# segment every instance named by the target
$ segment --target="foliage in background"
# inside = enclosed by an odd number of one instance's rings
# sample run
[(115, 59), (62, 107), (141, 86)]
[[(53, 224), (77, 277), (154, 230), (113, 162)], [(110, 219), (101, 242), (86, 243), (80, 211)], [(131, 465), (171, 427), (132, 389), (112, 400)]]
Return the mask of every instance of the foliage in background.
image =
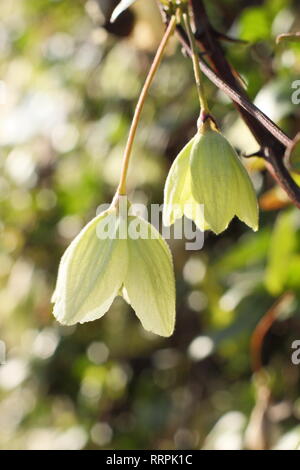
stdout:
[[(261, 162), (246, 161), (262, 203), (260, 231), (253, 233), (236, 219), (221, 237), (208, 232), (201, 252), (186, 252), (185, 241), (171, 241), (177, 281), (177, 326), (172, 338), (163, 339), (145, 332), (127, 304), (120, 298), (116, 299), (109, 314), (98, 322), (74, 327), (61, 327), (52, 318), (50, 300), (61, 254), (83, 225), (94, 216), (99, 205), (111, 200), (118, 180), (122, 154), (135, 102), (162, 32), (161, 20), (154, 2), (140, 0), (135, 4), (136, 22), (132, 34), (123, 40), (102, 28), (105, 0), (74, 2), (70, 0), (12, 0), (0, 3), (0, 288), (0, 339), (7, 344), (7, 361), (0, 368), (0, 447), (18, 449), (58, 448), (83, 449), (245, 448), (245, 429), (257, 400), (253, 381), (249, 343), (256, 325), (279, 296), (288, 291), (294, 294), (294, 302), (274, 324), (264, 343), (263, 360), (269, 372), (273, 401), (268, 410), (268, 432), (272, 447), (297, 448), (300, 442), (300, 368), (291, 363), (291, 343), (300, 337), (299, 300), (300, 296), (299, 211), (288, 204), (261, 166)], [(292, 82), (300, 76), (300, 43), (275, 44), (276, 34), (300, 29), (300, 17), (293, 0), (275, 0), (238, 2), (214, 0), (207, 5), (218, 29), (252, 42), (246, 45), (230, 44), (225, 46), (229, 58), (246, 81), (251, 98), (292, 137), (300, 130), (300, 107), (291, 102)], [(161, 203), (165, 178), (176, 154), (194, 134), (198, 109), (191, 65), (174, 38), (152, 87), (139, 128), (129, 182), (138, 189), (130, 196), (134, 202)], [(207, 82), (212, 111), (224, 133), (239, 151), (249, 153), (257, 150), (257, 145), (225, 96)]]

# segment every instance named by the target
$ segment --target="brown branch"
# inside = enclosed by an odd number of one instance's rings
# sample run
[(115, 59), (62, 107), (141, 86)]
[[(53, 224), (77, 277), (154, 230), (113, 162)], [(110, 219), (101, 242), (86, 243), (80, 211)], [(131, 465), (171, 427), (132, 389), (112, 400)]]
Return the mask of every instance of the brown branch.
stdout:
[[(190, 0), (191, 7), (193, 12), (196, 30), (195, 36), (204, 54), (200, 54), (199, 61), (201, 69), (206, 76), (233, 101), (238, 111), (260, 146), (263, 151), (263, 155), (267, 163), (267, 168), (277, 182), (286, 192), (295, 205), (300, 208), (300, 189), (291, 176), (284, 164), (284, 157), (286, 148), (290, 146), (292, 141), (280, 128), (250, 101), (245, 91), (242, 87), (236, 74), (226, 58), (218, 37), (214, 29), (211, 25), (202, 0)], [(191, 51), (188, 39), (186, 34), (182, 27), (178, 24), (177, 33), (180, 41), (184, 49), (190, 57)], [(160, 8), (165, 22), (169, 20), (162, 8)], [(203, 60), (203, 55), (207, 58), (209, 65)]]
[[(233, 74), (232, 75), (235, 81), (235, 88), (219, 77), (206, 63), (203, 58), (199, 57), (199, 61), (201, 69), (205, 75), (236, 104), (248, 127), (251, 125), (252, 131), (257, 140), (261, 138), (262, 135), (267, 136), (266, 130), (276, 138), (283, 146), (287, 147), (291, 143), (291, 139), (269, 118), (255, 105), (251, 102), (249, 100), (238, 83)], [(183, 29), (179, 26), (177, 26), (177, 31), (179, 35), (179, 38), (188, 55), (192, 54), (188, 42), (188, 40)], [(257, 125), (257, 121), (263, 125), (263, 130)], [(211, 58), (207, 52), (206, 57)], [(255, 120), (251, 119), (252, 116)]]
[(294, 298), (293, 294), (290, 292), (286, 292), (276, 301), (261, 319), (255, 329), (252, 335), (251, 340), (251, 346), (250, 346), (252, 366), (253, 372), (256, 373), (260, 371), (262, 367), (262, 349), (264, 340), (268, 332), (273, 324), (281, 313), (284, 306)]
[[(210, 65), (224, 84), (221, 85), (221, 89), (239, 106), (238, 108), (245, 121), (260, 144), (264, 144), (269, 141), (269, 133), (285, 146), (289, 145), (290, 140), (276, 124), (272, 121), (253, 104), (250, 101), (245, 91), (240, 85), (236, 77), (233, 69), (227, 60), (222, 47), (211, 25), (204, 6), (203, 0), (190, 0), (191, 7), (193, 12), (196, 30), (195, 35), (207, 55)], [(270, 142), (274, 145), (274, 139), (270, 138)], [(260, 142), (263, 137), (264, 142)]]

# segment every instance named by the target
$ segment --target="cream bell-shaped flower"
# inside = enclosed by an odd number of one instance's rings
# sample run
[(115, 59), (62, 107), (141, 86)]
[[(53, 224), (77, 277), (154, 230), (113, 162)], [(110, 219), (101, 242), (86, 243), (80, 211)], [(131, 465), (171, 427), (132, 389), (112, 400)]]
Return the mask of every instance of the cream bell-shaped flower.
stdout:
[(196, 137), (193, 137), (186, 145), (177, 156), (172, 165), (165, 184), (164, 194), (163, 217), (163, 222), (165, 226), (169, 226), (173, 224), (184, 215), (195, 222), (198, 228), (202, 231), (209, 228), (204, 220), (203, 207), (197, 202), (192, 193), (192, 186), (190, 166), (190, 157), (194, 141)]
[(108, 311), (116, 296), (121, 295), (132, 306), (145, 329), (159, 335), (168, 337), (173, 333), (175, 321), (175, 283), (171, 253), (167, 244), (156, 229), (142, 218), (130, 214), (130, 209), (125, 209), (126, 215), (120, 213), (119, 206), (115, 205), (95, 218), (87, 224), (72, 242), (63, 255), (59, 268), (56, 287), (53, 296), (54, 307), (53, 314), (61, 324), (71, 325), (95, 320), (101, 317)]
[(234, 149), (225, 137), (218, 131), (211, 126), (210, 122), (206, 122), (202, 127), (202, 131), (198, 134), (194, 140), (191, 152), (190, 162), (192, 185), (192, 193), (197, 202), (204, 205), (205, 220), (212, 230), (217, 234), (225, 230), (235, 215), (242, 221), (255, 231), (258, 229), (258, 205), (255, 191), (250, 178), (246, 170)]
[[(218, 234), (225, 230), (235, 215), (255, 231), (258, 229), (258, 203), (253, 185), (247, 172), (234, 149), (223, 135), (208, 120), (202, 126), (199, 132), (184, 148), (173, 163), (168, 176), (165, 189), (165, 201), (163, 217), (165, 225), (170, 225), (184, 214), (193, 220), (199, 228), (209, 229)], [(191, 205), (194, 201), (195, 207), (202, 205), (203, 209), (202, 216), (195, 217), (195, 213), (200, 212), (195, 209), (191, 210)]]

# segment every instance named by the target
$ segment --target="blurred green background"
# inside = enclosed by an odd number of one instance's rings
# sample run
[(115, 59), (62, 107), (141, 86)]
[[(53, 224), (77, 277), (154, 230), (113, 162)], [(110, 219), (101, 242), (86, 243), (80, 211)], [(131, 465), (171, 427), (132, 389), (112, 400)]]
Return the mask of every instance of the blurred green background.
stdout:
[[(177, 328), (172, 338), (164, 339), (145, 332), (129, 306), (119, 297), (102, 320), (74, 327), (63, 327), (53, 319), (50, 301), (61, 255), (82, 226), (93, 217), (98, 206), (112, 200), (118, 181), (122, 154), (136, 101), (163, 30), (155, 0), (138, 0), (131, 12), (124, 14), (115, 26), (105, 25), (114, 2), (103, 0), (8, 0), (0, 3), (0, 338), (6, 345), (6, 362), (0, 366), (0, 449), (236, 449), (270, 447), (292, 449), (300, 448), (300, 367), (291, 363), (292, 342), (300, 337), (300, 258), (299, 211), (292, 207), (265, 171), (260, 160), (245, 160), (261, 201), (260, 231), (254, 233), (236, 219), (220, 237), (206, 232), (204, 248), (198, 252), (186, 252), (184, 240), (170, 242), (174, 258), (177, 287)], [(237, 1), (213, 0), (207, 3), (214, 25), (222, 31), (249, 41), (246, 45), (224, 44), (227, 56), (245, 80), (251, 98), (292, 137), (300, 128), (300, 107), (291, 101), (292, 82), (300, 78), (300, 43), (290, 42), (275, 46), (276, 34), (300, 30), (300, 10), (296, 0)], [(162, 202), (164, 182), (172, 160), (195, 131), (198, 108), (190, 60), (183, 56), (179, 45), (174, 37), (153, 84), (139, 127), (130, 174), (131, 200), (148, 204)], [(293, 300), (282, 311), (266, 336), (262, 350), (262, 360), (268, 376), (267, 385), (272, 398), (265, 403), (262, 389), (255, 383), (251, 367), (250, 340), (256, 325), (278, 298), (289, 290)], [(205, 79), (208, 97), (214, 114), (225, 134), (240, 152), (253, 153), (258, 147), (228, 99)]]

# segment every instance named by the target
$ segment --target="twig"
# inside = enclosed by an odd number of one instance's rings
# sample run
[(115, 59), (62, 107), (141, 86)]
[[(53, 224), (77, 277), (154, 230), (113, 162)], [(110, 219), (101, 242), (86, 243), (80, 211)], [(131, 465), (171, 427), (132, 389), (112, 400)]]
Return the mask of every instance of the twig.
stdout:
[(193, 12), (196, 29), (196, 37), (201, 44), (203, 49), (207, 52), (207, 56), (210, 64), (220, 81), (218, 87), (222, 89), (236, 104), (243, 108), (240, 112), (252, 131), (257, 140), (263, 136), (264, 138), (269, 137), (269, 133), (285, 146), (289, 144), (290, 140), (282, 130), (250, 101), (245, 91), (241, 87), (236, 78), (233, 72), (233, 68), (226, 59), (223, 49), (216, 35), (207, 15), (203, 0), (190, 0), (191, 7)]
[(265, 337), (267, 333), (282, 311), (282, 307), (288, 302), (295, 298), (291, 292), (286, 292), (276, 301), (261, 319), (255, 329), (252, 335), (251, 340), (251, 347), (250, 345), (251, 354), (252, 368), (254, 373), (258, 373), (262, 367), (262, 348)]
[[(285, 146), (287, 146), (291, 143), (291, 139), (271, 120), (255, 105), (248, 100), (241, 92), (233, 88), (216, 74), (206, 63), (200, 56), (199, 58), (200, 68), (211, 81), (228, 96), (237, 104), (241, 107), (257, 120), (263, 124), (264, 128), (268, 130), (275, 138)], [(191, 49), (188, 43), (183, 30), (180, 26), (177, 26), (177, 31), (179, 34), (180, 40), (190, 57), (191, 55)]]
[[(284, 157), (287, 147), (291, 146), (292, 140), (270, 119), (250, 101), (246, 93), (242, 88), (225, 56), (218, 37), (210, 23), (202, 0), (190, 0), (191, 7), (193, 12), (196, 29), (195, 35), (209, 63), (209, 65), (203, 60), (203, 54), (199, 54), (199, 61), (201, 69), (206, 76), (220, 89), (224, 91), (233, 101), (242, 117), (263, 151), (263, 155), (266, 160), (266, 167), (276, 181), (286, 192), (293, 203), (300, 208), (300, 189), (291, 176), (284, 164)], [(180, 41), (187, 54), (191, 57), (191, 51), (189, 41), (187, 35), (179, 24), (176, 29)], [(160, 7), (164, 21), (168, 22), (169, 20), (161, 7)]]
[(300, 32), (296, 32), (294, 33), (283, 33), (277, 36), (276, 39), (276, 43), (278, 44), (284, 40), (297, 41), (299, 41), (300, 39)]

